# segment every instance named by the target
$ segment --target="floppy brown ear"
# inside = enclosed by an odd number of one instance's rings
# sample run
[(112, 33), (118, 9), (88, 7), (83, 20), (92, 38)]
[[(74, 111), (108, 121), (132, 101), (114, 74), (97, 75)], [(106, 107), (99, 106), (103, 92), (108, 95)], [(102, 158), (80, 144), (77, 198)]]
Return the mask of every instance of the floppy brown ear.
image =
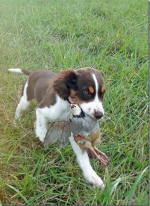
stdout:
[(55, 81), (54, 84), (54, 88), (58, 95), (65, 100), (69, 97), (70, 93), (70, 89), (77, 90), (77, 75), (75, 71), (71, 69), (67, 69), (69, 70), (65, 70), (60, 73), (58, 77)]

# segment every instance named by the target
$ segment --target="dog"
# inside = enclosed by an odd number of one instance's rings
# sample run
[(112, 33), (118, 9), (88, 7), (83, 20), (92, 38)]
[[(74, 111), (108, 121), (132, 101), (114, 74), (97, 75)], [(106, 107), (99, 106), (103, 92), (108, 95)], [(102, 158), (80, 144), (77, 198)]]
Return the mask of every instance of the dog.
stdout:
[[(35, 133), (42, 143), (43, 142), (48, 128), (48, 121), (64, 121), (71, 119), (72, 117), (70, 106), (71, 103), (78, 104), (82, 110), (84, 114), (85, 114), (96, 120), (101, 119), (104, 115), (104, 109), (102, 103), (103, 97), (105, 92), (104, 83), (104, 76), (103, 72), (90, 67), (85, 67), (74, 70), (72, 69), (64, 70), (57, 74), (51, 71), (47, 70), (28, 71), (18, 68), (11, 68), (7, 70), (10, 72), (14, 72), (24, 74), (29, 76), (23, 88), (22, 95), (16, 109), (15, 115), (15, 119), (20, 119), (22, 112), (26, 110), (29, 106), (32, 99), (36, 99), (38, 104), (36, 111)], [(102, 180), (96, 173), (93, 169), (90, 163), (88, 154), (86, 150), (82, 150), (76, 142), (72, 134), (69, 140), (75, 153), (80, 167), (87, 182), (91, 184), (96, 187), (104, 189), (105, 186)]]

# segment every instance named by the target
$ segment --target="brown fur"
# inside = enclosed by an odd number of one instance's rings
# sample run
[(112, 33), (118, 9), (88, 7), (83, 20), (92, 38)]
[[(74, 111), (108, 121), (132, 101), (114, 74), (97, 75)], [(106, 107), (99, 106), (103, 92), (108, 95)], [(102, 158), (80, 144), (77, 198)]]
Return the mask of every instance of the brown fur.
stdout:
[(70, 69), (67, 70), (63, 71), (59, 74), (59, 75), (57, 79), (56, 79), (54, 83), (54, 87), (55, 91), (59, 94), (59, 96), (65, 100), (67, 100), (68, 96), (69, 98), (70, 92), (70, 88), (71, 90), (72, 86), (73, 88), (76, 82), (76, 72), (74, 70)]
[(40, 70), (38, 71), (33, 72), (29, 75), (27, 91), (27, 96), (29, 101), (33, 99), (34, 97), (39, 103), (42, 100), (46, 93), (48, 88), (49, 88), (50, 84), (52, 84), (52, 82), (54, 78), (55, 76), (56, 78), (56, 74), (50, 71)]
[(81, 100), (77, 97), (76, 92), (75, 90), (71, 90), (70, 94), (71, 100), (72, 98), (73, 103), (78, 104), (82, 104), (84, 101)]
[(105, 92), (105, 88), (103, 86), (101, 89), (101, 93), (104, 94)]

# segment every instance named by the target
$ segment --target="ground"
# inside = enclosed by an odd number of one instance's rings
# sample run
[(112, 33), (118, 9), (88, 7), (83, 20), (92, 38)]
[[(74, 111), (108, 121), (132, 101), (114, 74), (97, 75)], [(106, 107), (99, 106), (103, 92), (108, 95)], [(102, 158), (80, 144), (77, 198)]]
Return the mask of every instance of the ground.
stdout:
[[(18, 204), (35, 205), (39, 204), (114, 205), (148, 205), (148, 83), (147, 20), (147, 3), (143, 0), (116, 0), (112, 1), (104, 0), (72, 0), (68, 1), (38, 0), (0, 0), (0, 123), (0, 201), (6, 204)], [(45, 148), (35, 136), (33, 125), (35, 118), (35, 111), (31, 108), (22, 118), (17, 127), (13, 125), (14, 112), (21, 92), (22, 86), (26, 79), (23, 75), (8, 73), (7, 69), (11, 67), (18, 67), (30, 70), (49, 69), (57, 72), (62, 69), (83, 67), (91, 66), (104, 72), (106, 84), (106, 94), (104, 98), (105, 117), (100, 123), (103, 143), (98, 147), (110, 157), (111, 161), (108, 167), (100, 165), (96, 159), (91, 161), (93, 167), (106, 183), (106, 189), (102, 191), (87, 185), (76, 162), (75, 156), (70, 145), (63, 149), (56, 147)]]

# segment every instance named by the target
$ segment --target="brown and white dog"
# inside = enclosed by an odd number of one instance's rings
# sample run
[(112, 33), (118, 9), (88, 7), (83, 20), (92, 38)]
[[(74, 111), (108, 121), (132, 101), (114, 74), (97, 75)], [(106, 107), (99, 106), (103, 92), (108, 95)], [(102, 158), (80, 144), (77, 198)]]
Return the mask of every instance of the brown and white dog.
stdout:
[[(79, 105), (83, 112), (88, 115), (92, 118), (98, 120), (103, 117), (104, 113), (104, 109), (102, 103), (103, 96), (105, 91), (104, 86), (104, 76), (102, 72), (92, 68), (88, 67), (82, 68), (76, 70), (70, 69), (62, 71), (58, 74), (51, 71), (45, 70), (40, 70), (31, 72), (17, 68), (12, 68), (7, 71), (30, 75), (24, 86), (22, 95), (21, 97), (15, 113), (15, 117), (16, 119), (20, 118), (22, 112), (26, 110), (30, 104), (32, 99), (36, 99), (38, 103), (36, 110), (36, 117), (35, 132), (37, 137), (43, 142), (46, 134), (49, 121), (59, 121), (68, 120), (72, 118), (72, 114), (70, 110), (70, 102), (72, 102)], [(82, 150), (75, 141), (72, 135), (69, 139), (77, 158), (77, 160), (85, 178), (89, 183), (97, 187), (104, 188), (104, 184), (100, 177), (95, 172), (90, 164), (89, 158), (87, 152)]]

